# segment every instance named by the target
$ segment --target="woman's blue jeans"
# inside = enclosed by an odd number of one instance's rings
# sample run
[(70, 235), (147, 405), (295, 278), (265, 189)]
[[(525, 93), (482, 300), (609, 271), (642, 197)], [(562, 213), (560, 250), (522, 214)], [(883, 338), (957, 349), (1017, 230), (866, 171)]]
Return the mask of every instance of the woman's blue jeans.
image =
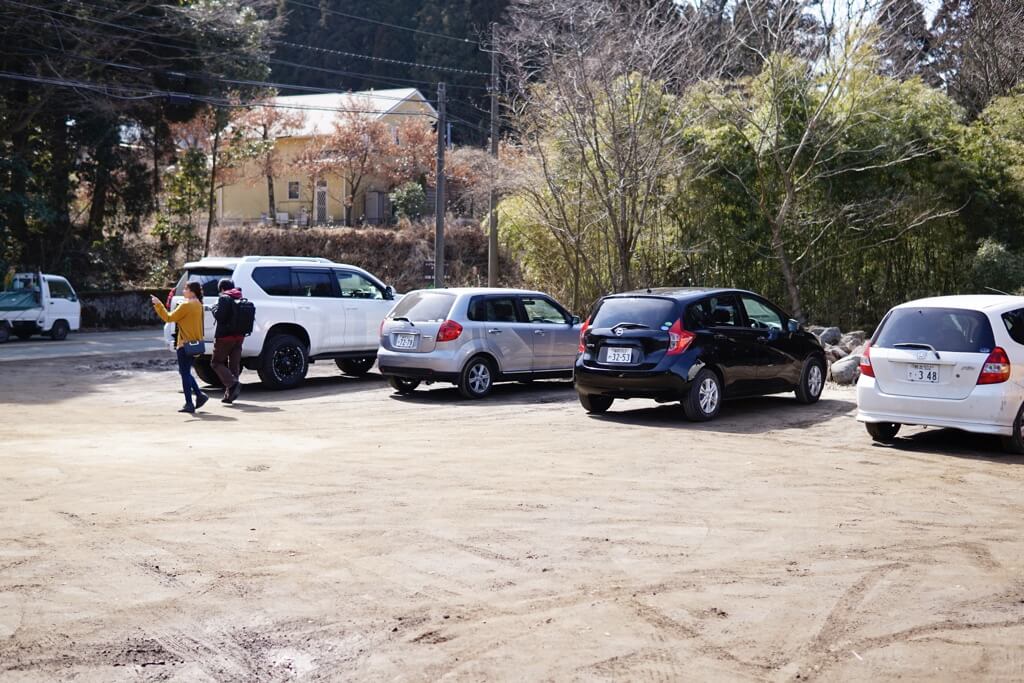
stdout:
[(181, 378), (185, 402), (185, 406), (190, 408), (194, 407), (193, 400), (193, 394), (197, 397), (202, 393), (195, 379), (192, 374), (193, 357), (185, 352), (183, 348), (177, 348), (177, 360), (178, 368)]

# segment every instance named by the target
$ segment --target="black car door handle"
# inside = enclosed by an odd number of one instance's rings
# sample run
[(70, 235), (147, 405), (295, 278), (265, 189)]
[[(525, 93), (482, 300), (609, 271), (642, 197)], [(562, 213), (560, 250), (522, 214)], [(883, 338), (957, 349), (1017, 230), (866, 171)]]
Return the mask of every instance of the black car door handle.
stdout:
[(759, 336), (761, 337), (756, 337), (755, 340), (760, 343), (768, 343), (770, 340), (770, 338), (765, 336)]
[(726, 335), (722, 334), (714, 334), (713, 338), (714, 338), (715, 341), (728, 341), (729, 339), (730, 338)]

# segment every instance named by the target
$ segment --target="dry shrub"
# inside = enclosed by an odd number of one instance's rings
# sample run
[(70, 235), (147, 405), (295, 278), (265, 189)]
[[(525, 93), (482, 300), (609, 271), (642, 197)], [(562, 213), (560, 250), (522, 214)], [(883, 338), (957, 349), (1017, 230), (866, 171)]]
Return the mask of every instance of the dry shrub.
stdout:
[[(434, 228), (429, 224), (404, 222), (397, 228), (329, 228), (287, 229), (256, 227), (225, 228), (218, 230), (213, 250), (213, 254), (230, 256), (261, 255), (324, 257), (340, 263), (355, 265), (372, 273), (401, 292), (430, 286), (430, 281), (425, 278), (424, 263), (433, 259)], [(456, 224), (446, 228), (446, 285), (451, 286), (486, 286), (487, 274), (487, 235), (478, 225), (465, 226)], [(503, 254), (500, 265), (501, 285), (514, 286), (520, 283), (519, 268)]]

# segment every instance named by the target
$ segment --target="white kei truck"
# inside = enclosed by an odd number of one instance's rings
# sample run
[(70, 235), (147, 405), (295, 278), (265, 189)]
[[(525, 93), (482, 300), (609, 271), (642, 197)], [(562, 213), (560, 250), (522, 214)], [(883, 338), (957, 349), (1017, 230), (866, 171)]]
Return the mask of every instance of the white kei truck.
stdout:
[(24, 340), (38, 334), (50, 337), (54, 341), (64, 340), (70, 331), (79, 330), (81, 319), (81, 305), (75, 291), (67, 279), (61, 276), (36, 272), (19, 272), (14, 274), (4, 291), (0, 291), (0, 343), (7, 342), (12, 335)]

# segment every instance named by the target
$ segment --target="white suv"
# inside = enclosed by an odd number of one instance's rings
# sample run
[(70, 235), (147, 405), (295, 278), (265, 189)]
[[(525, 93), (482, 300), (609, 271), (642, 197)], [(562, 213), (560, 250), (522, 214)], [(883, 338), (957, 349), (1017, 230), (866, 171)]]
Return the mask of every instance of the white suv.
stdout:
[[(205, 333), (210, 353), (216, 325), (211, 310), (217, 303), (219, 280), (229, 278), (255, 306), (255, 322), (252, 334), (243, 342), (242, 367), (257, 371), (264, 385), (277, 389), (292, 388), (301, 383), (307, 373), (309, 364), (318, 360), (334, 360), (344, 374), (359, 376), (369, 371), (376, 359), (380, 326), (386, 314), (400, 296), (366, 270), (320, 258), (248, 256), (241, 258), (212, 257), (185, 264), (183, 273), (173, 293), (172, 306), (181, 301), (185, 284), (190, 281), (200, 282), (204, 291)], [(210, 365), (210, 355), (197, 358), (195, 365), (199, 378), (211, 385), (220, 384)], [(169, 342), (173, 340), (174, 324), (167, 324), (163, 333)]]
[(989, 295), (933, 297), (901, 304), (888, 312), (863, 352), (857, 389), (858, 420), (864, 423), (873, 440), (890, 443), (903, 424), (948, 427), (1001, 436), (1006, 449), (1020, 454), (1024, 448), (1024, 297)]

